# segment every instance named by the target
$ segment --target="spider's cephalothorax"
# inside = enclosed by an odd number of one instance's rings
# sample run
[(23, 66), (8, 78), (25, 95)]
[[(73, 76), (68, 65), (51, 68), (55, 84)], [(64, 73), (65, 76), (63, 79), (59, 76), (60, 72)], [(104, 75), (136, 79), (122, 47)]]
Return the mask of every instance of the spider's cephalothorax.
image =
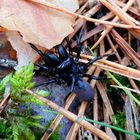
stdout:
[(81, 31), (77, 40), (78, 49), (77, 50), (77, 54), (74, 59), (70, 41), (67, 39), (66, 39), (69, 50), (68, 49), (68, 53), (65, 48), (62, 44), (55, 47), (56, 49), (56, 53), (51, 53), (53, 52), (47, 51), (45, 54), (32, 44), (31, 45), (31, 46), (34, 50), (38, 52), (39, 56), (40, 55), (44, 62), (44, 65), (41, 65), (37, 64), (41, 69), (46, 71), (48, 74), (52, 76), (52, 79), (44, 83), (42, 83), (46, 85), (51, 83), (55, 83), (60, 85), (64, 83), (66, 83), (69, 87), (70, 85), (70, 90), (71, 92), (74, 91), (80, 100), (90, 101), (93, 100), (94, 92), (94, 91), (90, 84), (81, 77), (87, 77), (93, 79), (99, 80), (102, 79), (102, 78), (91, 75), (86, 74), (86, 72), (89, 66), (96, 61), (103, 58), (104, 57), (109, 55), (99, 56), (93, 59), (87, 63), (86, 64), (79, 62), (80, 55), (81, 49), (81, 45), (80, 43), (82, 35), (82, 31)]

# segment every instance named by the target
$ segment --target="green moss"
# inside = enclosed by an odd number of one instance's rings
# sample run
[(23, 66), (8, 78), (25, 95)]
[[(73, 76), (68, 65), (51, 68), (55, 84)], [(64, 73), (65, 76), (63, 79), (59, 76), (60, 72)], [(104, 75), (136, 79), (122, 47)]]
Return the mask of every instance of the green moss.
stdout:
[[(39, 122), (39, 118), (40, 119), (43, 117), (41, 116), (32, 116), (30, 112), (30, 108), (29, 106), (23, 111), (21, 108), (22, 103), (26, 104), (26, 103), (30, 102), (31, 103), (44, 105), (44, 103), (35, 97), (25, 92), (25, 89), (30, 89), (34, 87), (34, 82), (32, 82), (32, 80), (34, 73), (34, 65), (32, 64), (27, 65), (29, 66), (24, 66), (16, 71), (16, 72), (5, 77), (0, 83), (0, 94), (1, 100), (2, 100), (5, 89), (8, 83), (10, 83), (10, 95), (11, 99), (8, 105), (4, 111), (3, 109), (0, 115), (0, 117), (5, 121), (0, 121), (0, 133), (2, 132), (2, 134), (0, 134), (0, 139), (1, 138), (5, 139), (8, 138), (16, 140), (25, 140), (25, 139), (29, 140), (33, 140), (35, 139), (35, 135), (31, 128), (34, 127), (45, 129)], [(42, 96), (48, 96), (48, 92), (47, 94), (46, 91), (40, 90), (42, 91), (37, 90), (36, 94), (38, 94)]]
[(54, 132), (52, 134), (49, 139), (50, 140), (60, 140), (61, 136), (60, 136), (59, 132), (61, 128), (61, 125), (58, 125), (58, 126)]
[(5, 139), (7, 139), (11, 137), (12, 133), (12, 127), (9, 125), (7, 120), (3, 119), (1, 120), (0, 121), (0, 138)]
[(113, 75), (120, 83), (126, 87), (130, 88), (131, 86), (131, 85), (127, 77), (121, 76), (117, 74), (113, 74)]
[[(50, 140), (60, 140), (61, 136), (60, 136), (59, 132), (62, 126), (59, 124), (55, 130), (51, 135), (49, 139)], [(51, 120), (46, 128), (48, 128), (45, 130), (47, 130), (53, 121), (54, 120)]]
[(123, 128), (124, 129), (125, 128), (126, 118), (125, 113), (123, 112), (120, 112), (116, 113), (113, 117), (114, 121), (114, 125), (117, 127)]

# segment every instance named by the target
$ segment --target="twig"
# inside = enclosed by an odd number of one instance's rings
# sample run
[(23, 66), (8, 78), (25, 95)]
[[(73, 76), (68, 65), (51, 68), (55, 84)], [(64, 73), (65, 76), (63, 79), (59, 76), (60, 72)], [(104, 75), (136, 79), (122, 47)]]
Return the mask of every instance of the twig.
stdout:
[[(132, 114), (132, 109), (130, 99), (127, 95), (126, 97), (125, 104), (125, 108), (126, 122), (126, 128), (129, 132), (130, 131), (134, 133), (135, 132), (134, 128), (134, 124)], [(126, 138), (130, 140), (135, 140), (135, 137), (130, 135), (126, 135)]]
[[(79, 124), (75, 123), (74, 123), (70, 129), (67, 135), (66, 140), (72, 140), (76, 139), (76, 136), (80, 127)], [(80, 108), (79, 109), (78, 116), (81, 117), (84, 115), (88, 102), (82, 102)]]
[[(40, 139), (43, 140), (49, 139), (49, 138), (51, 135), (55, 130), (59, 124), (63, 117), (63, 116), (64, 115), (61, 114), (57, 115), (57, 116), (51, 124), (49, 128), (47, 128), (51, 130), (51, 133), (46, 133), (48, 132), (44, 133), (44, 134), (42, 138)], [(74, 99), (76, 95), (74, 93), (70, 94), (70, 95), (65, 103), (64, 108), (67, 109), (69, 108)]]
[[(110, 129), (112, 128), (106, 127), (105, 126), (105, 130), (108, 135), (112, 137), (113, 140), (117, 140), (117, 139), (112, 130)], [(104, 105), (103, 109), (104, 107), (104, 122), (110, 122), (109, 115), (106, 113), (107, 109)]]
[(7, 67), (8, 68), (12, 68), (16, 66), (17, 64), (17, 62), (12, 60), (1, 58), (0, 59), (0, 66)]
[(84, 20), (86, 20), (92, 22), (96, 22), (107, 25), (111, 25), (116, 27), (128, 29), (140, 29), (140, 27), (138, 26), (132, 25), (120, 24), (107, 21), (104, 21), (92, 18), (87, 17), (76, 13), (74, 13), (64, 8), (56, 6), (56, 5), (50, 3), (45, 1), (46, 0), (27, 0), (25, 1), (33, 2), (38, 4), (43, 5), (56, 10), (63, 12), (67, 14), (76, 18), (80, 18)]
[(3, 108), (7, 105), (10, 98), (10, 94), (8, 94), (2, 101), (0, 104), (0, 111), (0, 113), (2, 109), (3, 111)]
[[(98, 98), (97, 89), (95, 87), (94, 91), (95, 90), (94, 96), (93, 107), (93, 117), (95, 121), (98, 121), (98, 112), (99, 114), (98, 107)], [(99, 128), (99, 125), (95, 123), (94, 122), (94, 126), (98, 128)], [(97, 136), (94, 136), (94, 138), (95, 140), (99, 140)]]
[[(116, 0), (107, 0), (109, 1), (104, 0), (100, 0), (102, 4), (103, 4), (109, 9), (123, 21), (128, 24), (133, 25), (137, 24), (138, 26), (139, 24), (139, 22), (134, 19), (130, 16), (124, 11), (116, 4)], [(134, 4), (135, 0), (133, 0), (129, 2), (133, 2)]]
[[(117, 74), (128, 77), (129, 78), (130, 78), (140, 81), (140, 72), (139, 70), (135, 70), (135, 69), (124, 66), (117, 63), (106, 60), (98, 60), (98, 62), (95, 62), (94, 65), (97, 66), (98, 66), (103, 69)], [(88, 59), (93, 59), (94, 57), (87, 55), (85, 55), (81, 54), (81, 57)], [(81, 59), (80, 60), (81, 62), (85, 63), (89, 62), (87, 60)]]
[[(92, 46), (91, 50), (95, 49), (98, 44), (105, 38), (108, 33), (112, 30), (113, 26), (107, 26), (105, 30), (103, 31), (102, 35), (96, 43)], [(127, 12), (126, 11), (130, 8), (128, 7), (132, 7), (131, 6), (134, 2), (136, 0), (129, 0), (127, 4), (126, 4), (124, 8), (123, 6), (123, 11)], [(119, 19), (119, 18), (117, 15), (112, 21), (113, 23), (118, 21)]]
[(38, 99), (42, 101), (46, 104), (53, 109), (57, 111), (72, 121), (79, 124), (81, 126), (90, 131), (94, 134), (103, 139), (108, 140), (112, 140), (112, 138), (107, 135), (107, 134), (102, 131), (98, 129), (88, 122), (84, 120), (79, 118), (78, 116), (67, 110), (62, 107), (61, 107), (49, 100), (45, 98), (34, 93), (30, 90), (28, 90), (26, 89), (25, 91), (33, 96), (38, 98)]
[(129, 88), (128, 88), (124, 86), (120, 87), (122, 86), (113, 85), (109, 85), (112, 87), (116, 88), (125, 89), (138, 94), (140, 95), (140, 91), (138, 90), (133, 89)]
[(96, 82), (96, 85), (99, 91), (102, 98), (102, 99), (107, 111), (106, 114), (108, 114), (112, 122), (113, 122), (113, 118), (112, 117), (114, 114), (111, 104), (107, 95), (107, 93), (104, 87), (101, 82), (97, 81), (99, 82)]

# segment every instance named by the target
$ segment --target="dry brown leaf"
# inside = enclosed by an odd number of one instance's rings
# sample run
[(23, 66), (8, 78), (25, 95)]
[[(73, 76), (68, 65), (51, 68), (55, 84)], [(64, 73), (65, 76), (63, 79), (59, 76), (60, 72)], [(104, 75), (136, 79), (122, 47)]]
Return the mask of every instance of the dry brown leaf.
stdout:
[(32, 49), (29, 45), (28, 43), (24, 42), (19, 33), (15, 31), (10, 31), (6, 33), (8, 38), (8, 39), (13, 47), (17, 52), (18, 64), (15, 68), (16, 69), (17, 69), (22, 66), (24, 65), (28, 65), (30, 63), (28, 62), (33, 62), (33, 61), (37, 55), (38, 54), (34, 51)]
[[(34, 54), (30, 53), (28, 57), (26, 52), (31, 52), (30, 49), (28, 51), (28, 45), (21, 40), (19, 35), (14, 31), (19, 31), (22, 36), (24, 41), (26, 42), (30, 42), (37, 45), (45, 47), (50, 50), (53, 46), (60, 44), (63, 39), (69, 34), (73, 31), (72, 25), (74, 20), (74, 18), (69, 16), (65, 14), (52, 9), (48, 8), (22, 0), (1, 0), (0, 9), (0, 25), (7, 29), (15, 32), (11, 32), (7, 34), (9, 38), (9, 40), (12, 45), (17, 52), (18, 56), (18, 61), (19, 65), (16, 68), (26, 64), (34, 59)], [(47, 0), (45, 1), (50, 2), (60, 7), (64, 7), (73, 12), (77, 9), (78, 9), (78, 1), (76, 0)], [(17, 38), (17, 43), (16, 40), (16, 36)], [(21, 53), (24, 52), (24, 54)], [(15, 46), (18, 45), (20, 46)]]
[[(27, 2), (23, 0), (1, 0), (0, 9), (0, 25), (8, 29), (9, 30), (13, 30), (18, 31), (22, 34), (23, 38), (24, 41), (33, 43), (45, 47), (49, 49), (58, 44), (62, 41), (64, 37), (65, 37), (73, 31), (73, 29), (71, 26), (73, 22), (73, 18), (69, 16), (49, 8)], [(78, 7), (78, 5), (77, 0), (66, 0), (68, 1), (62, 0), (46, 0), (49, 2), (54, 3), (58, 6), (68, 8), (68, 10), (75, 11)]]

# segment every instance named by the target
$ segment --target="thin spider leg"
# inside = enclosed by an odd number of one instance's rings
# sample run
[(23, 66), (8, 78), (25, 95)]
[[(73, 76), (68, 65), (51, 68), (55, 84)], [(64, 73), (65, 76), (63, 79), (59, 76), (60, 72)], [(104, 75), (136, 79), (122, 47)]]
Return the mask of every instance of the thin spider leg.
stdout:
[(87, 77), (91, 79), (99, 80), (103, 80), (107, 79), (107, 76), (99, 77), (93, 76), (95, 75), (83, 74), (79, 74), (79, 77)]
[(75, 77), (72, 77), (72, 81), (70, 91), (71, 93), (73, 91), (75, 83)]
[(77, 43), (77, 54), (75, 59), (75, 63), (78, 63), (80, 56), (81, 51), (82, 49), (81, 40), (84, 33), (84, 31), (85, 23), (80, 31), (79, 35), (80, 36), (76, 37)]
[(68, 54), (65, 47), (61, 44), (56, 46), (56, 51), (59, 55), (59, 58), (61, 62), (65, 61), (68, 57)]
[(35, 85), (35, 88), (43, 85), (48, 85), (53, 83), (57, 83), (58, 80), (54, 79), (41, 83)]
[(102, 56), (98, 56), (94, 58), (84, 65), (85, 70), (86, 69), (91, 65), (98, 60), (103, 59), (101, 58), (106, 57), (111, 55), (113, 54), (106, 54)]
[(69, 50), (69, 56), (72, 60), (73, 58), (73, 53), (70, 40), (66, 37), (65, 39), (67, 43)]
[(32, 49), (33, 49), (42, 57), (45, 62), (46, 62), (46, 58), (43, 52), (36, 47), (36, 46), (31, 43), (29, 43)]
[(36, 66), (42, 69), (43, 70), (49, 71), (49, 68), (40, 64), (33, 64)]

